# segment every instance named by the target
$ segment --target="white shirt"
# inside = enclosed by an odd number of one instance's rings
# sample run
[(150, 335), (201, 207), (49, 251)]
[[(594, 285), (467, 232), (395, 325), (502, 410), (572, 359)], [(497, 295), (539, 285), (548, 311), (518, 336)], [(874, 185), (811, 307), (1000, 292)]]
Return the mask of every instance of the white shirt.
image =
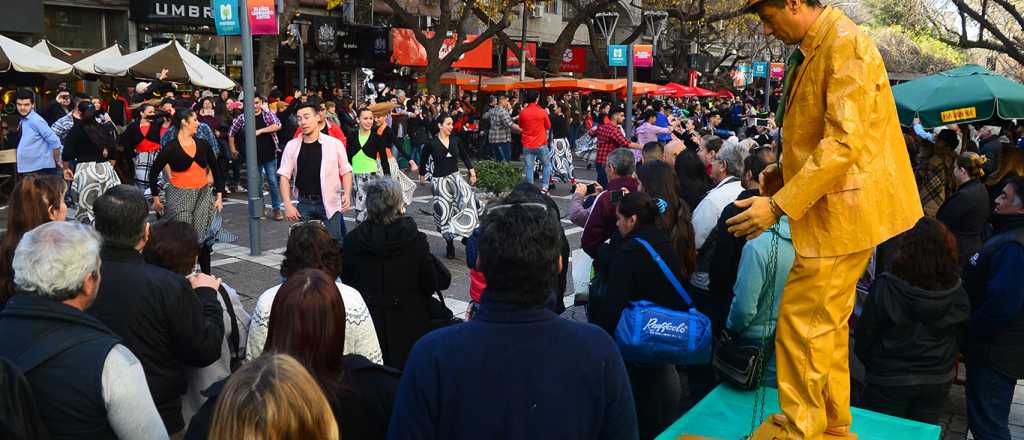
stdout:
[(723, 180), (705, 196), (694, 211), (693, 222), (696, 248), (700, 249), (716, 225), (721, 214), (725, 207), (736, 200), (743, 188), (739, 179), (731, 176)]
[[(344, 354), (358, 354), (377, 364), (383, 364), (382, 353), (373, 322), (366, 305), (361, 295), (357, 290), (338, 281), (336, 284), (341, 294), (346, 310), (346, 318)], [(266, 290), (259, 298), (256, 306), (252, 314), (246, 346), (246, 362), (260, 356), (265, 345), (269, 326), (269, 322), (272, 306), (280, 285), (278, 285)]]
[(120, 344), (115, 344), (107, 354), (101, 375), (102, 394), (106, 408), (108, 422), (118, 438), (125, 439), (169, 439), (168, 433), (152, 399), (141, 363), (128, 348)]

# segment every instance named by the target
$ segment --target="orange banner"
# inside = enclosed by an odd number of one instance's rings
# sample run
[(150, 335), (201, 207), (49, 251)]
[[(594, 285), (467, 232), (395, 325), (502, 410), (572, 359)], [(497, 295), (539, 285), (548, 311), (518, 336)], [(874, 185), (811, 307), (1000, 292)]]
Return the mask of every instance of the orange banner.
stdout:
[[(426, 49), (416, 40), (414, 32), (410, 29), (398, 28), (391, 28), (392, 50), (392, 62), (398, 65), (417, 67), (425, 67), (427, 63)], [(451, 66), (461, 68), (490, 69), (492, 65), (493, 41), (488, 39), (464, 54)], [(455, 43), (455, 38), (446, 38), (439, 52), (441, 59), (450, 52)], [(467, 35), (465, 39), (467, 43), (473, 41), (478, 37), (474, 35)], [(424, 33), (428, 38), (433, 36), (433, 32), (425, 31)]]

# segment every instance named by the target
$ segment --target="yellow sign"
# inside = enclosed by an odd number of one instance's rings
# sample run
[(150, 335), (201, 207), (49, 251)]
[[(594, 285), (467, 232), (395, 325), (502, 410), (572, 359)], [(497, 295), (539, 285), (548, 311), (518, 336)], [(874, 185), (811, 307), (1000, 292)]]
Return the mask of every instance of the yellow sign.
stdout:
[(976, 107), (969, 107), (967, 108), (960, 108), (941, 112), (941, 121), (944, 123), (952, 122), (976, 118), (977, 116)]

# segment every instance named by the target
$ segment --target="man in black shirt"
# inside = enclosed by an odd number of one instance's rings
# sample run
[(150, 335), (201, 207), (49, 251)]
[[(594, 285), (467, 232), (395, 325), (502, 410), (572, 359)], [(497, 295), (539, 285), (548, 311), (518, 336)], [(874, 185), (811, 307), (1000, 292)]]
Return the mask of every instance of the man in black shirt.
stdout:
[[(352, 171), (343, 143), (334, 137), (322, 135), (318, 128), (318, 109), (314, 104), (306, 103), (299, 106), (296, 115), (303, 135), (288, 142), (283, 153), (279, 171), (281, 192), (284, 202), (285, 214), (289, 221), (308, 220), (318, 220), (323, 222), (334, 239), (341, 243), (345, 234), (345, 227), (343, 214), (350, 206), (352, 183)], [(298, 193), (298, 203), (295, 207), (291, 202), (291, 190), (293, 179)]]
[[(281, 130), (281, 124), (274, 112), (268, 110), (263, 107), (263, 98), (257, 94), (253, 99), (254, 106), (257, 160), (259, 164), (259, 171), (261, 178), (265, 174), (270, 192), (273, 209), (273, 219), (281, 222), (284, 218), (282, 212), (282, 203), (279, 190), (275, 176), (278, 167), (277, 154), (278, 142), (277, 131)], [(245, 128), (244, 114), (240, 114), (236, 118), (231, 127), (228, 138), (232, 156), (237, 159), (238, 153), (235, 144), (235, 134)], [(256, 190), (260, 191), (262, 187), (262, 182)]]

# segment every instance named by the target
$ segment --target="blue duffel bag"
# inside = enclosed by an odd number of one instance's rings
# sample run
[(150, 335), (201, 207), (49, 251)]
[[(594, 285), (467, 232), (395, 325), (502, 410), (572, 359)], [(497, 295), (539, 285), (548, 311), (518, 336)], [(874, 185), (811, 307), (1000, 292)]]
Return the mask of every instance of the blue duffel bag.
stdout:
[(625, 361), (649, 365), (663, 365), (668, 364), (685, 365), (706, 364), (710, 362), (712, 350), (711, 324), (709, 318), (694, 308), (691, 298), (657, 252), (643, 239), (633, 238), (644, 246), (690, 309), (686, 311), (674, 310), (659, 306), (649, 301), (634, 301), (622, 312), (615, 331), (615, 339)]

